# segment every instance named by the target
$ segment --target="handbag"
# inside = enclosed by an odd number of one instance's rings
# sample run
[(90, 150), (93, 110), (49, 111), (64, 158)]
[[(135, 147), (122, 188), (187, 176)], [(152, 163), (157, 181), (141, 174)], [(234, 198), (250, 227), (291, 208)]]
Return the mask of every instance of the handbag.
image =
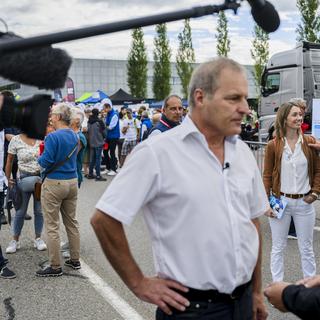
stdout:
[(47, 171), (45, 171), (43, 177), (41, 181), (35, 183), (34, 190), (34, 194), (35, 200), (40, 201), (41, 199), (41, 193), (42, 185), (48, 174), (49, 174), (55, 171), (58, 167), (62, 166), (65, 162), (69, 160), (75, 151), (78, 147), (78, 141), (77, 143), (70, 153), (69, 153), (65, 159), (55, 164)]

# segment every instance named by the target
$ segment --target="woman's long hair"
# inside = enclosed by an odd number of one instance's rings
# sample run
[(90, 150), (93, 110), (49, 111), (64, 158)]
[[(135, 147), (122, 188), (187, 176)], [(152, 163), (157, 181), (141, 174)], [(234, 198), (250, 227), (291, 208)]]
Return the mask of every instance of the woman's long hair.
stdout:
[[(286, 121), (289, 114), (292, 108), (292, 107), (296, 107), (296, 105), (292, 103), (288, 102), (284, 102), (279, 108), (277, 112), (275, 123), (275, 135), (277, 139), (281, 139), (285, 137), (286, 135)], [(299, 135), (301, 132), (301, 128), (300, 128), (296, 130)]]

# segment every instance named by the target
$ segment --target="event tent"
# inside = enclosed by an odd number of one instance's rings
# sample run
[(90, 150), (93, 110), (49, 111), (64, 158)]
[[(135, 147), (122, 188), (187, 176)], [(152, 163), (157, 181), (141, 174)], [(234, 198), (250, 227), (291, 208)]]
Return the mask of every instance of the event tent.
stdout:
[(141, 98), (136, 98), (131, 95), (120, 88), (118, 91), (109, 97), (114, 105), (121, 105), (126, 104), (139, 103), (145, 100)]
[(86, 104), (94, 104), (102, 101), (103, 99), (108, 98), (110, 97), (102, 91), (101, 90), (97, 90), (96, 92), (91, 93), (90, 92), (88, 96), (87, 94), (89, 93), (86, 93), (80, 97), (80, 98), (76, 100), (76, 102), (80, 102)]

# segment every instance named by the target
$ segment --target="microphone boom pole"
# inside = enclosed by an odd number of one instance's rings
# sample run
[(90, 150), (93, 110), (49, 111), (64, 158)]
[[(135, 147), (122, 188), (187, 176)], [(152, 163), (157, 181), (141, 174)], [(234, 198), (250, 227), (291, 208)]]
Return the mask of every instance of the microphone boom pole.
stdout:
[(219, 11), (230, 9), (236, 13), (241, 4), (234, 0), (225, 0), (225, 3), (221, 5), (211, 5), (195, 7), (188, 9), (173, 12), (165, 13), (127, 20), (77, 29), (54, 33), (27, 38), (7, 41), (0, 44), (0, 53), (5, 53), (20, 50), (24, 50), (69, 41), (105, 34), (122, 31), (139, 27), (142, 27), (189, 18), (195, 18), (221, 12)]

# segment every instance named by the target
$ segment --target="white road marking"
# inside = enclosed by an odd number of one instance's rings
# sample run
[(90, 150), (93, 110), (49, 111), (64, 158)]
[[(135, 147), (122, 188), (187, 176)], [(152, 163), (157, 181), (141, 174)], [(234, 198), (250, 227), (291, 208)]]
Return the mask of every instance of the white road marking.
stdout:
[(314, 228), (315, 231), (320, 231), (320, 227), (316, 226)]
[(125, 320), (144, 320), (142, 316), (140, 315), (125, 301), (96, 273), (84, 262), (81, 259), (81, 269), (79, 270), (82, 275), (88, 278), (88, 279), (92, 284), (95, 289)]

